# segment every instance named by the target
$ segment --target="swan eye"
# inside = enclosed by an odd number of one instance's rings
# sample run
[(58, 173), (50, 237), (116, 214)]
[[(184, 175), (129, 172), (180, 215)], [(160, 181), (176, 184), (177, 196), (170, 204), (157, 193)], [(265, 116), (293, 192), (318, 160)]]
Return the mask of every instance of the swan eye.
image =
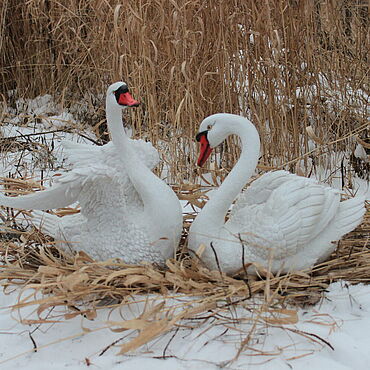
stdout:
[(208, 125), (207, 128), (207, 130), (211, 130), (213, 126), (214, 125)]

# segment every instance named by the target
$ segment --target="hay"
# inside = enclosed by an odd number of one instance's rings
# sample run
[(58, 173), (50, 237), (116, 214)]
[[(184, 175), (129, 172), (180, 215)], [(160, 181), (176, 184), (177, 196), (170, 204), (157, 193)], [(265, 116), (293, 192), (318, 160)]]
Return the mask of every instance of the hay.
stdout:
[[(287, 325), (295, 324), (298, 320), (296, 306), (318, 303), (330, 283), (341, 280), (353, 283), (370, 283), (370, 212), (367, 212), (363, 223), (340, 242), (337, 249), (328, 260), (309, 269), (279, 276), (265, 272), (265, 278), (247, 277), (244, 273), (231, 277), (217, 271), (211, 271), (204, 267), (199, 259), (186, 253), (186, 227), (182, 241), (182, 248), (175, 259), (168, 260), (166, 268), (160, 268), (151, 264), (129, 265), (117, 260), (96, 262), (83, 252), (74, 255), (63, 253), (56, 242), (48, 240), (37, 231), (20, 232), (19, 242), (3, 242), (0, 246), (0, 257), (4, 263), (0, 266), (0, 279), (5, 290), (20, 288), (19, 302), (12, 308), (18, 310), (31, 305), (37, 305), (37, 319), (20, 319), (25, 324), (46, 324), (70, 319), (80, 315), (90, 319), (95, 318), (99, 309), (108, 307), (113, 308), (138, 302), (146, 301), (144, 310), (133, 319), (108, 322), (108, 326), (115, 332), (138, 330), (137, 336), (121, 345), (119, 355), (136, 349), (155, 338), (184, 325), (184, 320), (203, 322), (202, 317), (212, 318), (223, 325), (228, 325), (235, 319), (224, 314), (241, 306), (253, 314), (250, 319), (240, 318), (241, 322), (247, 320), (251, 321), (251, 330), (240, 345), (239, 353), (244, 348), (250, 348), (258, 326), (280, 326), (288, 331), (293, 329)], [(205, 196), (198, 187), (187, 186), (177, 192), (194, 204), (199, 204)], [(321, 338), (312, 334), (297, 331), (296, 333), (323, 345), (331, 345)], [(184, 221), (187, 226), (195, 214), (184, 214)], [(50, 314), (57, 307), (63, 310), (58, 314)], [(35, 290), (35, 294), (29, 294), (29, 289)], [(178, 301), (179, 296), (187, 299)]]

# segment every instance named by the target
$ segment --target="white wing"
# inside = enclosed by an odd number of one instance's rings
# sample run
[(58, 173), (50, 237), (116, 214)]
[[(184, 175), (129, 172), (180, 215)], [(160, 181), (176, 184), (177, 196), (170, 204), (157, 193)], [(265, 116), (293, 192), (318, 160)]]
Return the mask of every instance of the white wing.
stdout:
[[(42, 231), (42, 232), (51, 236), (58, 240), (62, 240), (65, 239), (66, 241), (79, 239), (75, 236), (79, 234), (84, 230), (84, 225), (86, 222), (86, 220), (81, 213), (72, 214), (62, 217), (42, 211), (36, 210), (32, 210), (32, 223)], [(71, 238), (71, 234), (73, 235)]]
[(81, 189), (79, 184), (56, 184), (48, 189), (27, 195), (16, 197), (10, 197), (0, 194), (0, 206), (24, 209), (30, 209), (45, 210), (54, 208), (65, 207), (73, 203), (77, 200), (79, 193)]
[(65, 207), (77, 201), (81, 191), (85, 184), (89, 182), (94, 182), (98, 178), (108, 178), (117, 175), (117, 170), (107, 164), (109, 161), (109, 157), (104, 159), (102, 151), (100, 147), (95, 147), (87, 145), (69, 143), (67, 145), (71, 155), (70, 161), (78, 163), (69, 171), (64, 173), (59, 176), (55, 176), (55, 182), (50, 188), (35, 193), (17, 197), (8, 197), (0, 194), (0, 205), (8, 207), (24, 209), (46, 210), (56, 208)]
[(250, 184), (248, 188), (239, 195), (232, 210), (232, 213), (238, 212), (241, 209), (247, 206), (255, 204), (260, 204), (265, 203), (270, 196), (273, 191), (286, 182), (297, 176), (295, 175), (283, 170), (278, 170), (280, 171), (269, 172), (261, 176)]
[[(73, 165), (72, 169), (55, 178), (55, 184), (46, 190), (23, 196), (15, 197), (8, 197), (0, 194), (0, 205), (13, 208), (43, 210), (65, 207), (77, 201), (82, 189), (86, 184), (93, 186), (99, 180), (100, 187), (106, 179), (107, 185), (112, 185), (112, 180), (118, 177), (122, 179), (126, 178), (125, 165), (119, 155), (119, 152), (112, 143), (102, 146), (95, 146), (75, 143), (68, 141), (63, 141), (62, 144), (68, 157), (68, 161)], [(131, 140), (131, 144), (135, 149), (140, 158), (144, 161), (149, 168), (153, 168), (159, 161), (158, 153), (152, 145), (142, 140)], [(115, 189), (111, 189), (113, 194)]]
[[(103, 146), (95, 146), (67, 141), (62, 141), (61, 143), (67, 155), (69, 162), (76, 165), (78, 167), (83, 167), (92, 163), (100, 162), (102, 167), (117, 167), (119, 168), (124, 166), (118, 150), (111, 141)], [(159, 163), (159, 156), (157, 151), (150, 142), (146, 142), (140, 139), (136, 140), (129, 139), (130, 144), (134, 149), (140, 160), (149, 168), (153, 168)]]
[(239, 207), (233, 214), (228, 223), (230, 228), (234, 233), (238, 230), (242, 239), (249, 245), (256, 248), (256, 255), (260, 255), (263, 259), (268, 259), (271, 250), (275, 259), (285, 258), (296, 253), (326, 228), (330, 221), (334, 218), (340, 202), (340, 196), (339, 191), (321, 185), (307, 178), (292, 175), (288, 181), (284, 181), (273, 190), (265, 203), (247, 205), (243, 208)]

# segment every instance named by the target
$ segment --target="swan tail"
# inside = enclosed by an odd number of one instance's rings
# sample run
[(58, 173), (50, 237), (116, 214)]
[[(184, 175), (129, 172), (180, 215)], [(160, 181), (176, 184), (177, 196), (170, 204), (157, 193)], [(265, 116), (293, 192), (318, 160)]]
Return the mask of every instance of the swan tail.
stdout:
[(37, 210), (32, 212), (32, 223), (45, 234), (46, 234), (55, 238), (55, 239), (59, 239), (60, 229), (60, 217), (41, 211)]
[(77, 196), (68, 185), (64, 184), (59, 184), (49, 188), (45, 190), (21, 196), (15, 197), (11, 197), (0, 194), (0, 206), (22, 209), (26, 209), (45, 210), (49, 209), (65, 207), (71, 204), (77, 200)]
[(344, 201), (340, 203), (339, 208), (337, 215), (334, 220), (337, 230), (341, 237), (354, 229), (362, 222), (366, 209), (364, 203), (366, 199), (364, 196), (358, 196), (351, 199)]
[(327, 259), (337, 246), (336, 241), (340, 240), (343, 236), (353, 230), (362, 222), (365, 211), (366, 210), (364, 205), (365, 197), (356, 197), (339, 203), (335, 218), (329, 223), (329, 224), (324, 232), (317, 236), (311, 244), (306, 248), (305, 255), (305, 259), (314, 263), (321, 262)]

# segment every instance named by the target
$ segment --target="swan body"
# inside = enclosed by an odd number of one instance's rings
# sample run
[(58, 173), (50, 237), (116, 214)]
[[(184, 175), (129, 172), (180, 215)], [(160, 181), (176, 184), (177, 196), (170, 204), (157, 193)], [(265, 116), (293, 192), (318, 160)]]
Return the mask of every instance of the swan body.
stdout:
[[(59, 240), (64, 241), (63, 245), (76, 250), (83, 250), (96, 260), (103, 260), (113, 258), (121, 258), (127, 263), (138, 263), (145, 261), (162, 264), (168, 258), (173, 256), (178, 244), (182, 228), (182, 213), (179, 201), (172, 189), (150, 171), (158, 162), (158, 154), (151, 144), (140, 140), (129, 140), (123, 129), (121, 111), (128, 106), (134, 106), (138, 104), (128, 92), (127, 85), (121, 81), (108, 87), (106, 99), (107, 122), (113, 141), (101, 147), (65, 142), (63, 144), (73, 166), (71, 170), (56, 178), (55, 184), (46, 190), (28, 195), (17, 197), (0, 196), (0, 205), (16, 208), (33, 209), (34, 223), (40, 225), (41, 230)], [(60, 217), (41, 211), (70, 205), (77, 201), (81, 207), (81, 213)]]
[[(259, 155), (260, 141), (256, 127), (248, 120), (240, 116), (222, 113), (209, 116), (201, 123), (197, 139), (201, 144), (201, 150), (198, 162), (200, 166), (206, 161), (212, 149), (218, 145), (229, 135), (235, 134), (240, 137), (242, 145), (242, 153), (237, 163), (219, 188), (196, 217), (190, 228), (189, 237), (189, 249), (196, 252), (202, 243), (205, 247), (201, 258), (210, 269), (219, 269), (226, 273), (235, 273), (245, 266), (250, 273), (256, 273), (255, 267), (247, 264), (255, 263), (274, 273), (308, 268), (328, 257), (336, 247), (334, 243), (361, 223), (365, 210), (363, 197), (357, 197), (340, 202), (340, 191), (321, 184), (314, 180), (298, 176), (285, 171), (269, 172), (254, 181), (247, 190), (239, 194), (256, 167)], [(225, 216), (236, 197), (237, 199), (227, 222)]]

